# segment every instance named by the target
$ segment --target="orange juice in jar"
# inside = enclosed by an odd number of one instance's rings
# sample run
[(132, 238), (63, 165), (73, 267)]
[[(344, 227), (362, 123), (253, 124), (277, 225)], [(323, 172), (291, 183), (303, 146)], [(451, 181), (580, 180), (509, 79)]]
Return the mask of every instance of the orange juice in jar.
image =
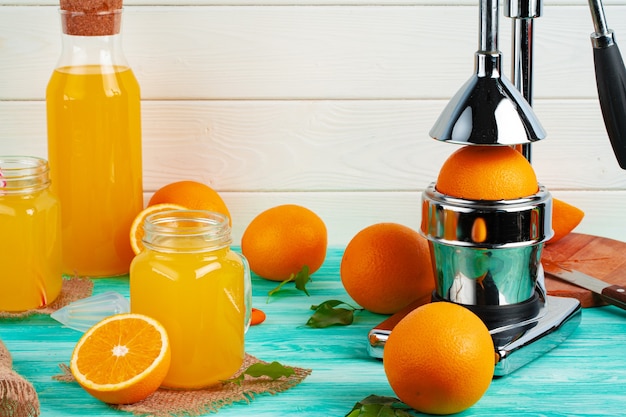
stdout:
[(242, 366), (244, 355), (244, 336), (250, 310), (249, 297), (249, 279), (245, 259), (229, 249), (231, 240), (229, 221), (226, 216), (206, 211), (174, 210), (152, 214), (144, 223), (144, 250), (134, 258), (131, 264), (130, 277), (130, 294), (131, 312), (145, 314), (161, 322), (166, 329), (171, 343), (172, 356), (170, 369), (163, 383), (163, 387), (175, 389), (197, 389), (213, 385), (232, 376)]
[(0, 265), (0, 310), (14, 312), (40, 308), (54, 301), (60, 293), (62, 285), (61, 252), (60, 206), (56, 197), (50, 192), (47, 161), (38, 158), (15, 156), (0, 157), (0, 230), (2, 234), (0, 241), (0, 251), (2, 258)]

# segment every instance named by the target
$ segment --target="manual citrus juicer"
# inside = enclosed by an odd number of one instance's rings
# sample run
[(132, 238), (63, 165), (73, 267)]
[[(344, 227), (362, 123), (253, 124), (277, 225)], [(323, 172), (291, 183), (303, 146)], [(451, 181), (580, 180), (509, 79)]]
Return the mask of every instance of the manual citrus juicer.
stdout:
[[(494, 373), (497, 377), (506, 375), (534, 360), (563, 342), (577, 327), (581, 319), (581, 308), (578, 300), (547, 295), (540, 257), (543, 245), (551, 236), (552, 197), (546, 188), (540, 185), (538, 193), (526, 198), (492, 201), (455, 198), (439, 193), (431, 183), (422, 194), (422, 218), (421, 233), (428, 239), (435, 273), (436, 287), (432, 297), (433, 301), (449, 301), (463, 305), (478, 315), (488, 327), (492, 336), (498, 361)], [(501, 54), (497, 46), (498, 22), (498, 0), (479, 0), (480, 47), (475, 56), (475, 73), (449, 102), (431, 130), (430, 135), (437, 140), (465, 145), (500, 146), (515, 146), (530, 161), (531, 143), (543, 139), (546, 134), (531, 108), (533, 19), (541, 15), (541, 0), (504, 0), (504, 15), (513, 19), (513, 84), (501, 74)], [(599, 96), (610, 139), (620, 164), (626, 164), (626, 124), (626, 72), (611, 31), (607, 30), (601, 3), (596, 0), (589, 0), (596, 32), (592, 36)], [(371, 356), (381, 358), (386, 340), (394, 325), (406, 313), (406, 309), (369, 332), (369, 352)]]

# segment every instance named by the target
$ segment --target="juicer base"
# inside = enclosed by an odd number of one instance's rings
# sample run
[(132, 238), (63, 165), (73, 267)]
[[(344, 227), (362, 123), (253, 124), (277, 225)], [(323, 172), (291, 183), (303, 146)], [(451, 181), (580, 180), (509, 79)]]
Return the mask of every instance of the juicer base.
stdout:
[[(539, 289), (541, 304), (538, 314), (531, 319), (489, 330), (494, 342), (495, 352), (498, 358), (494, 371), (494, 377), (501, 377), (509, 374), (529, 363), (556, 347), (568, 338), (578, 326), (581, 320), (582, 310), (578, 299), (551, 296), (547, 296)], [(368, 353), (372, 358), (383, 359), (384, 346), (394, 326), (402, 317), (394, 315), (370, 331), (368, 335)], [(409, 311), (401, 311), (401, 315), (406, 315)]]
[[(546, 296), (545, 302), (536, 318), (514, 325), (521, 330), (517, 336), (501, 343), (495, 343), (495, 349), (499, 359), (495, 367), (494, 376), (499, 377), (507, 375), (536, 359), (556, 347), (568, 338), (580, 324), (582, 310), (578, 299), (550, 296)], [(498, 334), (512, 331), (511, 326), (491, 330), (494, 341), (498, 340)]]

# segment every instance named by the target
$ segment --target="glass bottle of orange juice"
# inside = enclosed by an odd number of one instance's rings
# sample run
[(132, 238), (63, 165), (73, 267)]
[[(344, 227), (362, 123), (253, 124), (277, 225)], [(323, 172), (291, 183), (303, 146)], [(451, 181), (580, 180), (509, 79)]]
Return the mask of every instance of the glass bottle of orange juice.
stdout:
[(155, 213), (147, 217), (144, 223), (144, 250), (133, 259), (130, 271), (130, 312), (145, 314), (159, 321), (167, 330), (171, 345), (172, 356), (170, 369), (163, 383), (163, 387), (174, 389), (197, 389), (213, 385), (232, 376), (241, 367), (244, 357), (244, 334), (250, 318), (250, 277), (245, 258), (230, 249), (231, 237), (228, 217), (208, 211), (174, 210)]
[(0, 263), (0, 311), (18, 312), (42, 307), (54, 301), (60, 293), (62, 286), (60, 208), (59, 202), (49, 189), (48, 163), (44, 159), (19, 156), (2, 156), (0, 160), (0, 229), (2, 237), (0, 241), (0, 252), (2, 256)]
[(128, 235), (131, 223), (143, 207), (140, 95), (139, 85), (123, 54), (120, 31), (122, 1), (97, 2), (87, 0), (61, 0), (62, 42), (62, 54), (47, 86), (46, 95), (48, 134), (48, 155), (53, 191), (62, 203), (63, 257), (63, 273), (93, 276), (114, 276), (128, 273), (133, 254)]

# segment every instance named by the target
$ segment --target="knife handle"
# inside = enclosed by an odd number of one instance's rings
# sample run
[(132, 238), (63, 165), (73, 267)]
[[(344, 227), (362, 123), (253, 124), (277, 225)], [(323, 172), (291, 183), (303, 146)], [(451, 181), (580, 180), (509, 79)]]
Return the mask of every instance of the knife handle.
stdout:
[(602, 298), (608, 303), (614, 305), (623, 309), (626, 309), (626, 288), (618, 285), (612, 285), (603, 289), (601, 293)]

